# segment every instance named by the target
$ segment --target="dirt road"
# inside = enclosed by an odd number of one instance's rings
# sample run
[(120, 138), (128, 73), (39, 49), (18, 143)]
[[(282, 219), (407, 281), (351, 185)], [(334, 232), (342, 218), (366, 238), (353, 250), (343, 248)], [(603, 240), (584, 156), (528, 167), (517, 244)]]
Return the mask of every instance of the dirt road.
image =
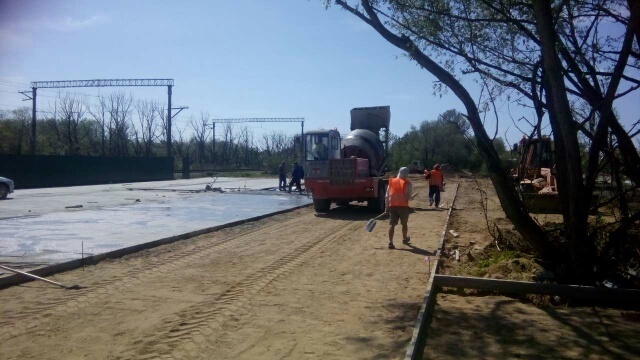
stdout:
[[(41, 283), (30, 283), (0, 291), (0, 359), (208, 358), (213, 359), (248, 358), (326, 358), (362, 359), (402, 357), (409, 340), (425, 289), (428, 269), (424, 259), (436, 249), (447, 212), (426, 207), (425, 183), (416, 178), (419, 195), (412, 205), (420, 207), (409, 219), (413, 246), (402, 245), (397, 234), (396, 250), (388, 250), (386, 244), (386, 224), (381, 220), (373, 233), (365, 233), (363, 226), (371, 215), (358, 208), (337, 209), (324, 216), (318, 216), (308, 208), (98, 264), (51, 277), (58, 282), (82, 285), (82, 290), (60, 290)], [(443, 195), (443, 202), (450, 203), (454, 187)]]

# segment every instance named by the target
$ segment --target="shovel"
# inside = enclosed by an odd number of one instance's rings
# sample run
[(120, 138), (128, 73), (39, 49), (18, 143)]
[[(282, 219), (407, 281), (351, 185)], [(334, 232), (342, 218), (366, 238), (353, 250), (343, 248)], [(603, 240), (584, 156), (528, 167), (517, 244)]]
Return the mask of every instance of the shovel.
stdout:
[(374, 218), (370, 219), (364, 227), (367, 232), (372, 232), (375, 227), (376, 223), (376, 221), (386, 215), (388, 215), (387, 214), (386, 210), (385, 212), (381, 214)]
[[(369, 220), (365, 226), (365, 230), (368, 232), (372, 232), (375, 227), (376, 223), (376, 219), (377, 220), (388, 214), (387, 210), (385, 210), (385, 212), (381, 214), (376, 217)], [(418, 195), (418, 191), (411, 196), (411, 199), (416, 198), (414, 197)]]

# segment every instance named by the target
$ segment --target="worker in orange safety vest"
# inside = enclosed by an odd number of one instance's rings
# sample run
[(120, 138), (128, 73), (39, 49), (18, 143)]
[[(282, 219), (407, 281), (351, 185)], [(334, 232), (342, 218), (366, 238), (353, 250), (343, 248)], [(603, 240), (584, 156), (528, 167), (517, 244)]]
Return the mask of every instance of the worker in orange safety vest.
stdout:
[(388, 249), (395, 249), (393, 242), (395, 227), (400, 220), (402, 228), (403, 243), (407, 246), (410, 242), (410, 237), (408, 237), (408, 218), (411, 211), (408, 203), (411, 198), (412, 186), (411, 182), (407, 179), (409, 172), (408, 168), (402, 166), (396, 178), (389, 179), (389, 183), (386, 194), (385, 202), (390, 218), (390, 225), (388, 234), (389, 238)]
[(439, 164), (435, 164), (432, 171), (425, 171), (425, 180), (429, 180), (429, 200), (430, 206), (433, 206), (435, 200), (435, 206), (439, 208), (440, 200), (440, 192), (443, 191), (444, 183), (444, 176)]

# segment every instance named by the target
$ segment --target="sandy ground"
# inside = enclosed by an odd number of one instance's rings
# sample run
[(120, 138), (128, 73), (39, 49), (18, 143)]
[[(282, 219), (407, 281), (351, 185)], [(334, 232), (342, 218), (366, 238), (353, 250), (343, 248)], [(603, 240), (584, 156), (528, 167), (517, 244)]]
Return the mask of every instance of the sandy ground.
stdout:
[[(592, 307), (538, 306), (513, 298), (502, 296), (459, 296), (454, 289), (446, 289), (447, 293), (440, 293), (437, 297), (437, 303), (424, 355), (431, 359), (640, 359), (640, 312), (634, 311), (596, 308)], [(479, 189), (488, 193), (487, 218), (505, 229), (511, 226), (506, 218), (488, 179), (460, 179), (461, 184), (449, 228), (454, 230), (460, 235), (455, 238), (447, 234), (447, 245), (450, 249), (457, 246), (463, 254), (470, 250), (476, 255), (486, 246), (493, 247), (482, 209)], [(508, 273), (509, 267), (496, 268), (503, 271), (486, 275), (495, 278), (509, 278), (531, 281), (525, 273)], [(471, 267), (461, 267), (452, 259), (445, 259), (444, 272), (470, 276), (462, 272)], [(558, 215), (538, 215), (538, 221), (559, 221)], [(461, 263), (469, 260), (463, 256)]]
[[(426, 185), (416, 177), (414, 181), (420, 193), (413, 204), (417, 209), (410, 219), (411, 248), (396, 241), (397, 250), (386, 249), (386, 226), (382, 220), (371, 234), (362, 230), (371, 215), (356, 207), (337, 209), (320, 217), (308, 208), (251, 223), (54, 276), (53, 280), (84, 287), (80, 290), (60, 290), (40, 282), (0, 290), (0, 359), (154, 359), (158, 358), (223, 359), (398, 359), (404, 356), (426, 287), (428, 268), (424, 260), (436, 250), (447, 212), (426, 207)], [(586, 359), (637, 358), (640, 353), (640, 314), (632, 311), (583, 307), (541, 307), (505, 296), (460, 296), (451, 291), (439, 294), (425, 354), (427, 358), (474, 359)], [(508, 223), (487, 180), (449, 179), (443, 202), (450, 206), (456, 182), (461, 183), (450, 227), (460, 234), (455, 238), (448, 235), (449, 248), (481, 250), (490, 243), (477, 189), (485, 190), (489, 195), (489, 219), (507, 227)], [(451, 259), (444, 272), (456, 270)]]
[(459, 296), (451, 294), (438, 294), (435, 315), (425, 353), (426, 358), (433, 359), (638, 359), (640, 355), (640, 317), (637, 312), (589, 307), (538, 307), (512, 298), (501, 296)]
[[(342, 359), (401, 358), (409, 341), (426, 286), (428, 268), (424, 259), (436, 249), (447, 212), (427, 208), (424, 181), (416, 182), (420, 193), (413, 205), (420, 208), (410, 218), (411, 247), (401, 244), (397, 229), (396, 250), (387, 250), (385, 221), (380, 221), (372, 233), (366, 233), (362, 227), (372, 215), (357, 207), (337, 209), (320, 217), (308, 208), (154, 249), (54, 276), (52, 280), (82, 286), (81, 290), (61, 290), (43, 283), (29, 283), (0, 291), (0, 359), (118, 359), (193, 358), (228, 359), (232, 358), (295, 359), (307, 358)], [(454, 187), (450, 183), (442, 201), (449, 203)]]

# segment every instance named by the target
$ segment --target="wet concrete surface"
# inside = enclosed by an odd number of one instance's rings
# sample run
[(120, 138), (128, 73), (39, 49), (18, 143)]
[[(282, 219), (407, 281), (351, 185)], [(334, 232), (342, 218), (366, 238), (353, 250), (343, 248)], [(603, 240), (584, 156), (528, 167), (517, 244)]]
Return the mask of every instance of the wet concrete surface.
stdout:
[(194, 179), (166, 181), (67, 187), (16, 190), (6, 200), (0, 201), (0, 220), (18, 217), (40, 215), (55, 212), (64, 212), (78, 210), (87, 210), (113, 206), (134, 204), (138, 202), (157, 201), (176, 198), (184, 193), (204, 192), (206, 186), (219, 187), (226, 191), (249, 190), (257, 190), (277, 187), (277, 179), (216, 178), (200, 178)]
[(25, 190), (17, 190), (10, 200), (0, 201), (0, 262), (22, 268), (31, 268), (47, 264), (52, 264), (110, 251), (155, 240), (262, 215), (311, 203), (311, 199), (305, 196), (263, 189), (277, 184), (277, 179), (249, 179), (225, 178), (217, 180), (212, 187), (222, 187), (223, 193), (204, 191), (204, 187), (211, 183), (211, 179), (200, 179), (159, 182)]

